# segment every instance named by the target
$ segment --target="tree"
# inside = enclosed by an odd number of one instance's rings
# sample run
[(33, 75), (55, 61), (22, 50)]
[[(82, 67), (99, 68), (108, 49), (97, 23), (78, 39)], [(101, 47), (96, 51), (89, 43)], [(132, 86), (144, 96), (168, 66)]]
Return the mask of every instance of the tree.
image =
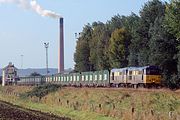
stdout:
[(108, 54), (106, 54), (107, 50), (106, 48), (108, 47), (108, 42), (110, 38), (110, 33), (107, 29), (106, 25), (104, 23), (100, 22), (94, 22), (92, 25), (93, 29), (92, 36), (92, 40), (90, 42), (90, 61), (92, 65), (91, 71), (92, 70), (96, 70), (109, 69), (109, 65)]
[(177, 54), (177, 50), (176, 48), (177, 42), (175, 38), (172, 34), (168, 33), (163, 26), (164, 18), (164, 16), (159, 17), (161, 18), (157, 17), (153, 26), (151, 26), (149, 33), (151, 37), (149, 42), (150, 52), (149, 62), (151, 65), (155, 65), (160, 66), (161, 70), (162, 68), (163, 79), (166, 85), (167, 85), (170, 87), (174, 86), (175, 80), (172, 80), (172, 75), (176, 75), (177, 73), (177, 59), (173, 57)]
[(77, 43), (76, 50), (74, 55), (75, 67), (75, 71), (81, 71), (79, 72), (86, 71), (90, 71), (90, 65), (91, 67), (89, 59), (90, 55), (89, 41), (92, 39), (92, 29), (89, 23), (88, 25), (86, 25), (83, 29), (83, 33), (82, 31), (81, 36), (79, 36)]
[(174, 35), (176, 36), (174, 37), (178, 38), (176, 39), (180, 41), (180, 1), (178, 0), (171, 0), (171, 3), (166, 5), (166, 9), (165, 20), (165, 26), (167, 29), (167, 31)]
[[(162, 17), (157, 17), (153, 26), (150, 27), (149, 33), (151, 37), (149, 42), (150, 54), (149, 63), (152, 65), (163, 65), (163, 64), (166, 60), (170, 61), (174, 61), (174, 56), (177, 52), (177, 51), (176, 47), (177, 43), (175, 39), (176, 38), (171, 35), (173, 34), (169, 34), (165, 29), (163, 26), (164, 16), (160, 16)], [(176, 67), (176, 64), (175, 65)]]
[(36, 72), (34, 72), (29, 75), (31, 76), (40, 76), (42, 75)]
[(165, 18), (164, 27), (166, 28), (167, 32), (171, 33), (173, 37), (174, 36), (175, 37), (177, 41), (175, 42), (177, 42), (176, 47), (178, 51), (176, 55), (174, 56), (177, 60), (177, 65), (178, 75), (174, 74), (176, 75), (169, 75), (171, 76), (170, 83), (172, 83), (173, 87), (178, 87), (178, 84), (180, 88), (180, 85), (180, 57), (180, 1), (178, 0), (171, 0), (170, 4), (166, 4), (166, 9)]
[(140, 44), (136, 41), (138, 38), (138, 36), (136, 32), (140, 22), (140, 17), (133, 13), (131, 15), (123, 18), (123, 24), (126, 30), (130, 33), (131, 37), (131, 43), (129, 47), (129, 51), (130, 53), (128, 57), (128, 66), (137, 66), (139, 65), (138, 60), (138, 56), (139, 48), (138, 44)]
[(117, 29), (119, 29), (123, 27), (123, 22), (122, 18), (126, 17), (124, 16), (120, 16), (119, 14), (114, 16), (113, 16), (110, 21), (107, 22), (107, 26), (109, 30), (110, 32), (111, 30), (111, 33)]
[(127, 58), (129, 54), (128, 48), (130, 43), (130, 39), (131, 39), (129, 34), (125, 29), (121, 28), (122, 29), (117, 29), (112, 33), (109, 45), (109, 54), (110, 64), (112, 68), (113, 68), (117, 67), (115, 68), (126, 67), (128, 65), (128, 61)]
[(139, 50), (138, 57), (138, 62), (140, 66), (150, 65), (149, 64), (149, 55), (150, 53), (149, 48), (150, 50), (149, 43), (148, 45), (150, 39), (149, 30), (152, 25), (153, 27), (154, 22), (157, 17), (160, 17), (164, 15), (164, 13), (165, 5), (161, 2), (158, 0), (154, 0), (146, 3), (143, 8), (140, 12), (140, 16), (141, 16), (139, 27), (137, 31), (136, 43), (140, 43), (138, 45)]
[(179, 45), (180, 41), (180, 1), (178, 0), (171, 0), (171, 3), (166, 5), (166, 9), (165, 20), (164, 25), (167, 31), (176, 37), (176, 39), (178, 43), (177, 48), (179, 52), (177, 53), (176, 57), (178, 60), (177, 69), (178, 67), (179, 78), (180, 80), (180, 43)]

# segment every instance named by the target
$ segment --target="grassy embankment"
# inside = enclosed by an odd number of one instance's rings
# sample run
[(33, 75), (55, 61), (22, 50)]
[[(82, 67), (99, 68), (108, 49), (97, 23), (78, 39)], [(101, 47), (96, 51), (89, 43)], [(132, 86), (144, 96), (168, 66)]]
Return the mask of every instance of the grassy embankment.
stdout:
[[(134, 119), (143, 120), (150, 120), (148, 119), (156, 120), (160, 119), (162, 120), (166, 120), (170, 118), (173, 119), (180, 119), (180, 91), (160, 90), (150, 90), (118, 89), (109, 89), (77, 88), (63, 88), (59, 89), (55, 92), (50, 93), (46, 95), (43, 93), (34, 94), (36, 92), (26, 94), (23, 98), (21, 98), (12, 93), (18, 93), (18, 94), (27, 92), (32, 90), (32, 87), (5, 87), (0, 89), (0, 99), (28, 108), (32, 109), (39, 110), (46, 112), (50, 112), (54, 114), (63, 116), (70, 117), (77, 120), (112, 120), (117, 119), (130, 120)], [(36, 96), (40, 95), (44, 94), (45, 96), (41, 98)], [(28, 94), (31, 97), (27, 97)]]

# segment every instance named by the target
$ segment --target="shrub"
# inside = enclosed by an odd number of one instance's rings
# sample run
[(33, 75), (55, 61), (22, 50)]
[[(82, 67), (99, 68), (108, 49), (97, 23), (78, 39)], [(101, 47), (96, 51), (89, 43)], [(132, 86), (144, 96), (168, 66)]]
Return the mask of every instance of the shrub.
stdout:
[(45, 96), (49, 93), (57, 91), (60, 87), (61, 89), (61, 85), (53, 84), (43, 84), (45, 85), (38, 86), (33, 88), (32, 91), (27, 92), (20, 95), (21, 98), (32, 97), (38, 97), (40, 99)]

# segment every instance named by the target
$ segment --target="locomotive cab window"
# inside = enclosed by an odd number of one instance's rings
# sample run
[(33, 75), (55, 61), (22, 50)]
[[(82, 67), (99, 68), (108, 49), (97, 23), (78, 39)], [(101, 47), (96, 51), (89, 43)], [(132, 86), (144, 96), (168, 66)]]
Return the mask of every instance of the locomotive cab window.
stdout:
[(132, 80), (132, 73), (134, 72), (130, 71), (129, 72), (129, 80)]
[(138, 71), (138, 75), (140, 75), (144, 73), (142, 71)]
[(119, 76), (123, 75), (122, 74), (122, 72), (119, 72)]
[(158, 69), (153, 69), (147, 68), (146, 71), (146, 75), (160, 75), (160, 70)]
[(131, 71), (129, 71), (129, 75), (132, 75), (133, 72)]

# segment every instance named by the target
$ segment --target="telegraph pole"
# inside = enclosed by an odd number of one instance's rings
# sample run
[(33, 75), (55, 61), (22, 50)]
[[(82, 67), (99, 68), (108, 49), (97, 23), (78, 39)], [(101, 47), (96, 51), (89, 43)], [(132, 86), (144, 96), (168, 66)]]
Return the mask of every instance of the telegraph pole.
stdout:
[(48, 66), (48, 51), (49, 43), (44, 43), (44, 44), (46, 51), (46, 63), (47, 75), (49, 73)]

